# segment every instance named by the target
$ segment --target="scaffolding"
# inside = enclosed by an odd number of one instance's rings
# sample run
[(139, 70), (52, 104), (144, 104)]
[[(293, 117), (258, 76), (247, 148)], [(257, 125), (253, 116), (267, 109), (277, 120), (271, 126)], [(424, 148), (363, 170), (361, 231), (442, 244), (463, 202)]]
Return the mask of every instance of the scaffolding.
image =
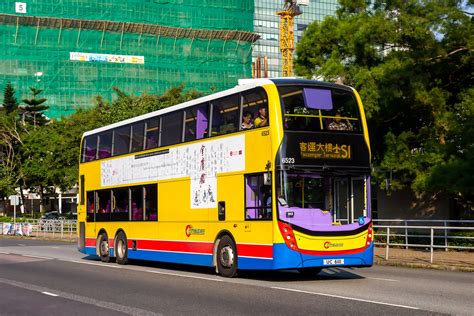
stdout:
[(18, 98), (26, 97), (30, 85), (44, 90), (43, 94), (48, 100), (47, 104), (51, 107), (47, 115), (54, 118), (70, 114), (77, 109), (92, 106), (94, 96), (99, 95), (111, 101), (114, 86), (128, 93), (160, 93), (170, 87), (184, 83), (188, 89), (195, 88), (206, 92), (212, 88), (220, 90), (234, 86), (239, 78), (251, 77), (251, 47), (259, 36), (253, 33), (253, 1), (229, 1), (224, 5), (217, 1), (168, 1), (164, 4), (125, 0), (81, 1), (63, 0), (60, 7), (52, 1), (42, 0), (33, 0), (27, 3), (30, 11), (22, 15), (9, 11), (5, 3), (0, 3), (0, 48), (3, 52), (0, 56), (0, 89), (10, 80), (16, 89)]

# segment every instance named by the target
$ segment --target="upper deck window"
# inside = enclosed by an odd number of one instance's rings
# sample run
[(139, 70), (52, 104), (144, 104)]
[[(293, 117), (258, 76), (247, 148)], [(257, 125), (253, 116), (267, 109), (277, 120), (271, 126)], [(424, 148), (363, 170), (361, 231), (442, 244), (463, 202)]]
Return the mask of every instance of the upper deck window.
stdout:
[(154, 117), (156, 118), (152, 118), (145, 121), (146, 127), (145, 133), (146, 133), (145, 149), (151, 149), (155, 148), (159, 146), (159, 117)]
[(99, 142), (98, 159), (107, 158), (111, 156), (112, 152), (112, 140), (113, 136), (112, 131), (109, 131), (99, 134)]
[(82, 162), (87, 162), (92, 161), (96, 159), (97, 149), (97, 135), (93, 135), (85, 137), (83, 144), (83, 151)]
[(240, 98), (238, 94), (222, 98), (213, 102), (213, 112), (212, 123), (211, 136), (214, 136), (226, 134), (238, 131), (240, 124)]
[(113, 154), (114, 156), (129, 153), (130, 147), (130, 125), (124, 125), (126, 126), (119, 127), (114, 130), (114, 144), (113, 149), (114, 147)]
[(240, 126), (241, 130), (267, 126), (269, 125), (268, 116), (268, 104), (267, 97), (264, 90), (261, 88), (243, 92), (242, 95), (243, 100), (242, 107), (242, 121)]
[(333, 131), (356, 132), (361, 132), (361, 124), (359, 108), (353, 93), (340, 89), (334, 89), (323, 87), (295, 85), (293, 86), (282, 86), (278, 87), (282, 102), (283, 109), (284, 129), (294, 131)]
[(130, 123), (92, 135), (86, 136), (83, 141), (81, 162), (87, 162), (132, 153), (198, 140), (213, 136), (219, 136), (261, 127), (268, 127), (271, 109), (268, 105), (268, 98), (263, 88), (257, 87), (217, 99), (170, 112)]
[(183, 126), (183, 113), (180, 109), (180, 111), (172, 112), (163, 116), (161, 122), (162, 122), (161, 133), (161, 141), (160, 146), (167, 146), (179, 143), (181, 142)]
[(207, 136), (208, 126), (208, 118), (209, 112), (208, 103), (203, 104), (199, 105), (189, 108), (185, 110), (186, 114), (185, 123), (185, 142), (203, 138)]

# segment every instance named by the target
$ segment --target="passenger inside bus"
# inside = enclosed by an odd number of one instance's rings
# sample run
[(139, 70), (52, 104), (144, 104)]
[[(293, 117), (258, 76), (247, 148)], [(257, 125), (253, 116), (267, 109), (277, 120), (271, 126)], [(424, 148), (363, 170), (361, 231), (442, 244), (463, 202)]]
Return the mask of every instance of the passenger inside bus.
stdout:
[(252, 120), (253, 115), (252, 114), (251, 112), (245, 111), (243, 114), (242, 122), (241, 127), (242, 130), (246, 129), (250, 129), (254, 127)]
[(332, 122), (328, 125), (328, 129), (331, 130), (348, 131), (352, 131), (352, 126), (349, 120), (345, 119), (345, 121), (342, 120), (340, 112), (337, 112)]
[(256, 127), (268, 126), (267, 110), (266, 106), (260, 106), (258, 110), (258, 116), (254, 121), (255, 128)]

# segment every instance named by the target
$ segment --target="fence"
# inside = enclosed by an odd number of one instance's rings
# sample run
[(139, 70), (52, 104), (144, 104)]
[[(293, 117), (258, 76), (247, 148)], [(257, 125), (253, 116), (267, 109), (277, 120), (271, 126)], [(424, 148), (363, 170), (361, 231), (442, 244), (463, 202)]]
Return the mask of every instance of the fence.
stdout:
[(42, 238), (73, 238), (76, 236), (77, 226), (77, 221), (75, 220), (52, 219), (48, 220), (41, 219), (39, 220), (29, 219), (22, 223), (0, 223), (1, 227), (0, 234), (7, 235), (13, 235), (32, 236)]
[[(385, 246), (386, 250), (385, 256), (387, 261), (389, 258), (389, 251), (390, 247), (420, 248), (429, 248), (430, 252), (430, 262), (433, 263), (434, 249), (443, 249), (447, 252), (449, 249), (464, 250), (474, 250), (474, 221), (436, 220), (392, 220), (374, 220), (374, 227), (375, 245)], [(387, 225), (391, 223), (399, 223), (397, 225)], [(411, 225), (411, 223), (418, 223), (418, 225)], [(465, 235), (459, 234), (464, 233)]]

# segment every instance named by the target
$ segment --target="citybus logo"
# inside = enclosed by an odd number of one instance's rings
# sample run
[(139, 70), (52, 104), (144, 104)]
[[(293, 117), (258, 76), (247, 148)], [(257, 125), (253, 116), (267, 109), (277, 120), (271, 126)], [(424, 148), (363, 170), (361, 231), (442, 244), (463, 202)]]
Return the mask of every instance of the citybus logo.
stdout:
[(187, 225), (185, 229), (185, 233), (187, 237), (190, 237), (192, 235), (204, 235), (205, 231), (205, 229), (195, 228), (194, 229), (192, 225)]
[(332, 247), (343, 247), (344, 244), (342, 243), (332, 243), (328, 241), (327, 240), (324, 244), (324, 248), (327, 249), (331, 248)]

